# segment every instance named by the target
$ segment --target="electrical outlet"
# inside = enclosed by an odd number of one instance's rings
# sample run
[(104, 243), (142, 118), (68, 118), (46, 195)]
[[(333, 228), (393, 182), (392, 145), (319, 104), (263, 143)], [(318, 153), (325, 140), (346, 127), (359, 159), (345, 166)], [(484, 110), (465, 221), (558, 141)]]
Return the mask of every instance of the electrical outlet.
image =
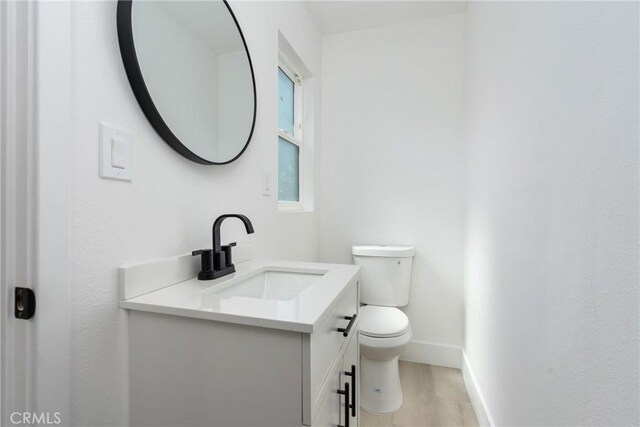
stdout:
[(266, 197), (270, 197), (273, 195), (272, 182), (272, 176), (271, 172), (267, 170), (263, 170), (262, 173), (262, 195)]

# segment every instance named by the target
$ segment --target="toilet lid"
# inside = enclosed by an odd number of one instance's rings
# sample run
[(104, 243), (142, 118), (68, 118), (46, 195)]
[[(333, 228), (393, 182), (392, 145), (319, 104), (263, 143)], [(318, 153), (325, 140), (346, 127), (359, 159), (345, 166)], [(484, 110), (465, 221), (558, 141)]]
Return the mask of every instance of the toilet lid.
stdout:
[(405, 313), (394, 307), (385, 307), (369, 305), (360, 308), (360, 324), (359, 329), (362, 334), (372, 337), (393, 337), (401, 335), (409, 329), (409, 320)]

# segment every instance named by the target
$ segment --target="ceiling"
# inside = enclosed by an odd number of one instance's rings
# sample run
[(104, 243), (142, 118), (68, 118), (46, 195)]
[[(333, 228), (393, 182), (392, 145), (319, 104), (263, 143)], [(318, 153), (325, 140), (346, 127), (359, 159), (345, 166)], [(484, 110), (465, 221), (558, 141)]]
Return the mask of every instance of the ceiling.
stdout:
[(407, 1), (389, 0), (367, 1), (352, 1), (317, 0), (304, 2), (321, 32), (326, 35), (367, 29), (387, 25), (416, 20), (460, 12), (466, 10), (466, 1), (429, 1), (421, 0)]

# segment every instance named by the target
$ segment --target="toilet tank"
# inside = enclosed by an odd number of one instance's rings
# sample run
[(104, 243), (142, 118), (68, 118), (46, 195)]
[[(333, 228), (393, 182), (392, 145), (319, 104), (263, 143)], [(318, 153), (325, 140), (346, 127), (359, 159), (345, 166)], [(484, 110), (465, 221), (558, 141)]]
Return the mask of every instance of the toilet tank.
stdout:
[(413, 257), (415, 253), (415, 248), (408, 246), (353, 246), (352, 251), (354, 264), (361, 265), (360, 303), (382, 306), (406, 306), (409, 301)]

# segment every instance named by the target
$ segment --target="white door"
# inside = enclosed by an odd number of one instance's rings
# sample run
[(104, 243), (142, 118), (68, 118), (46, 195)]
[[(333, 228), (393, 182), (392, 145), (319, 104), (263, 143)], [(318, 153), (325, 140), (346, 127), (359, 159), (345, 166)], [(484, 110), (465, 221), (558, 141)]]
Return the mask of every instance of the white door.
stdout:
[(30, 344), (34, 333), (33, 322), (14, 318), (14, 294), (16, 286), (26, 287), (31, 279), (32, 271), (27, 261), (33, 250), (30, 237), (32, 230), (29, 212), (29, 195), (33, 179), (29, 174), (32, 169), (28, 166), (29, 148), (27, 141), (29, 130), (27, 94), (29, 85), (28, 68), (28, 35), (26, 31), (29, 9), (27, 2), (0, 2), (0, 38), (3, 42), (1, 46), (0, 91), (2, 98), (0, 105), (1, 124), (0, 183), (1, 188), (0, 237), (0, 300), (2, 309), (0, 319), (1, 338), (0, 365), (0, 425), (10, 425), (23, 420), (22, 414), (28, 412), (31, 401), (29, 396), (28, 375), (33, 355)]
[[(71, 142), (70, 111), (71, 83), (71, 2), (56, 2), (0, 1), (0, 315), (0, 425), (17, 425), (42, 424), (59, 419), (58, 425), (69, 425), (70, 298), (68, 274), (69, 268), (69, 214), (70, 168), (68, 154)], [(16, 286), (34, 290), (37, 302), (35, 316), (28, 320), (14, 317), (14, 295)]]

